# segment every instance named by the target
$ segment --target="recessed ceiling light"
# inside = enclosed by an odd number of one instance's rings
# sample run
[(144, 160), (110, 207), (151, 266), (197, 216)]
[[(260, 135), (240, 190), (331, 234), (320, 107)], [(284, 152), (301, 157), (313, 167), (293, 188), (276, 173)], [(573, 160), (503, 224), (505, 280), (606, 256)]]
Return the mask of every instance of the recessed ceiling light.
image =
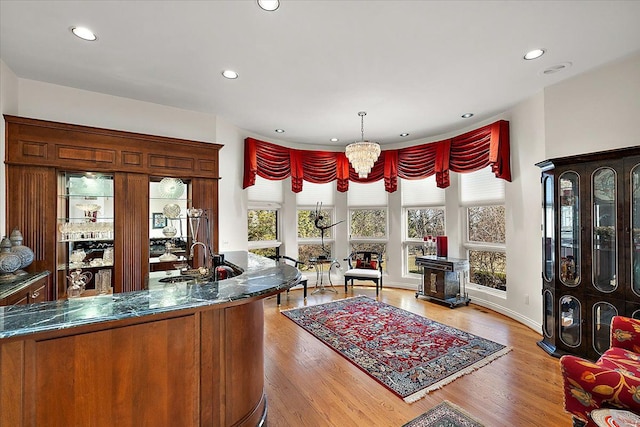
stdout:
[(403, 137), (409, 136), (409, 133), (401, 133), (400, 136)]
[(545, 51), (546, 50), (538, 48), (540, 49), (534, 49), (526, 53), (523, 58), (526, 60), (531, 60), (536, 59), (542, 56), (545, 52)]
[(286, 132), (282, 129), (275, 129), (275, 132), (278, 133), (283, 133)]
[(461, 116), (461, 117), (467, 119), (465, 118), (469, 118), (473, 117), (474, 114), (472, 113), (466, 113)]
[(236, 79), (240, 76), (235, 71), (231, 70), (224, 70), (222, 73), (223, 76), (228, 79)]
[(258, 3), (259, 7), (266, 11), (274, 11), (279, 8), (280, 3), (279, 0), (257, 0), (257, 5)]
[(97, 37), (92, 31), (85, 27), (71, 27), (70, 29), (73, 34), (82, 39), (88, 41), (94, 41), (98, 38)]
[(333, 137), (335, 138), (331, 138), (330, 141), (333, 142), (338, 142), (339, 140), (340, 139)]

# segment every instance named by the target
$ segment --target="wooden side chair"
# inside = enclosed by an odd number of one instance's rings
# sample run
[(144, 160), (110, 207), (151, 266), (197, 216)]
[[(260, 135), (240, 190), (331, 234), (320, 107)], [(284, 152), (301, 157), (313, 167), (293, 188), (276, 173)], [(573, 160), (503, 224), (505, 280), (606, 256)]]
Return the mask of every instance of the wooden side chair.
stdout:
[(348, 289), (348, 282), (351, 281), (351, 286), (353, 287), (354, 280), (366, 280), (373, 281), (376, 286), (376, 296), (378, 296), (379, 292), (382, 288), (382, 263), (383, 261), (382, 254), (378, 252), (364, 251), (355, 251), (343, 260), (348, 262), (349, 266), (348, 270), (344, 273), (345, 285), (345, 294)]
[[(304, 263), (300, 261), (290, 257), (283, 255), (278, 255), (276, 256), (271, 256), (268, 258), (275, 260), (276, 262), (289, 264), (297, 268), (301, 265), (304, 265)], [(303, 286), (303, 296), (305, 300), (307, 297), (307, 279), (303, 277), (302, 278), (299, 283), (299, 284)], [(277, 293), (277, 305), (280, 306), (281, 302), (281, 293)], [(287, 294), (289, 293), (289, 289), (287, 289)]]

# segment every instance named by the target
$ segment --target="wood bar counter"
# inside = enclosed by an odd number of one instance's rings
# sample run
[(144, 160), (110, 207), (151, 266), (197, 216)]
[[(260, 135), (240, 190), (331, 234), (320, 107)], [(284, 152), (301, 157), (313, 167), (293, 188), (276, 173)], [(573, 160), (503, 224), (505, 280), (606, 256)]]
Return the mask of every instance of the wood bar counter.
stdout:
[(147, 290), (0, 308), (0, 426), (172, 426), (259, 426), (266, 420), (267, 406), (264, 392), (263, 299), (295, 285), (301, 279), (298, 270), (246, 252), (226, 253), (226, 260), (245, 271), (241, 275), (217, 282), (202, 283), (182, 282), (173, 283), (150, 279)]

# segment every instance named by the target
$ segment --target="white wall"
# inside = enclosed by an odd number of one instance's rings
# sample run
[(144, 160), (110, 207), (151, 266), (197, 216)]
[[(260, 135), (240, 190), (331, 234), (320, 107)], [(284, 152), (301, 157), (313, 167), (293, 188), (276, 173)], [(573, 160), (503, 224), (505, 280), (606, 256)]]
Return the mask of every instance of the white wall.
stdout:
[[(17, 114), (18, 108), (18, 80), (15, 74), (6, 65), (1, 59), (0, 62), (0, 113), (13, 115)], [(0, 118), (0, 157), (2, 160), (0, 167), (0, 237), (1, 239), (6, 233), (7, 228), (6, 219), (6, 214), (5, 199), (6, 201), (5, 167), (4, 160), (6, 155), (5, 150), (5, 123), (4, 118)]]
[(540, 228), (541, 219), (540, 194), (540, 170), (534, 164), (544, 159), (544, 95), (539, 93), (516, 106), (500, 117), (510, 122), (510, 138), (512, 182), (505, 184), (506, 237), (507, 257), (507, 293), (499, 292), (471, 286), (468, 292), (472, 301), (500, 312), (523, 323), (537, 331), (541, 331), (542, 313), (541, 281), (540, 274), (541, 269)]
[(209, 142), (216, 142), (216, 115), (188, 111), (170, 107), (66, 87), (32, 80), (19, 79), (19, 93), (18, 116), (127, 131)]
[(244, 140), (246, 134), (240, 129), (222, 119), (218, 118), (217, 125), (218, 142), (225, 145), (220, 151), (219, 163), (221, 179), (219, 183), (219, 251), (247, 250), (247, 192), (242, 189), (243, 172)]
[(640, 128), (638, 124), (640, 113), (640, 53), (550, 87), (545, 90), (545, 117), (546, 131), (545, 146), (547, 158), (551, 158), (569, 155), (640, 145)]

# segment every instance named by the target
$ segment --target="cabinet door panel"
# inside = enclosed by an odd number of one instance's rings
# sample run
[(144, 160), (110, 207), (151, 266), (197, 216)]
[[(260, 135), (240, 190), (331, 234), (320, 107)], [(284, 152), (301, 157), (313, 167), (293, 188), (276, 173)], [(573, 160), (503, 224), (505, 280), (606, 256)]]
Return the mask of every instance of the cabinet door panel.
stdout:
[(624, 195), (629, 201), (629, 205), (628, 209), (629, 215), (625, 217), (624, 231), (625, 230), (623, 243), (628, 255), (623, 260), (626, 273), (625, 275), (628, 279), (625, 288), (625, 297), (629, 300), (636, 300), (640, 301), (640, 157), (625, 159), (624, 190)]

